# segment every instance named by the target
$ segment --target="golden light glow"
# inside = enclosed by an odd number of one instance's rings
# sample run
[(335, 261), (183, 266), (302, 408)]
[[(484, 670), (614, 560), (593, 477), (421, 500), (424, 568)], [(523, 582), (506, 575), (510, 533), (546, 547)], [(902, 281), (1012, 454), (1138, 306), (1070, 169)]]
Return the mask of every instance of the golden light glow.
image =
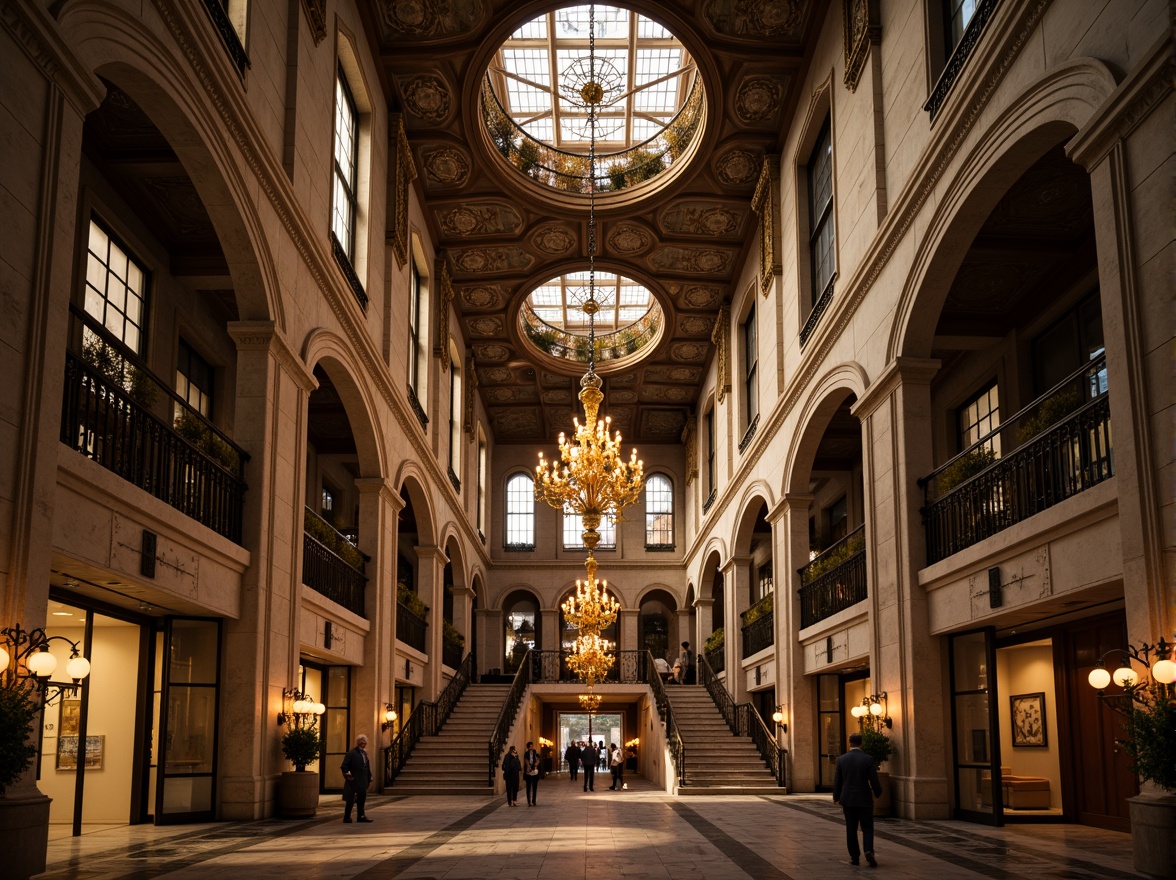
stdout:
[(569, 625), (586, 634), (599, 633), (615, 622), (620, 606), (619, 602), (607, 593), (607, 580), (597, 582), (595, 575), (597, 564), (595, 558), (590, 553), (585, 563), (588, 575), (586, 580), (576, 580), (576, 592), (562, 603), (561, 607), (565, 620)]
[(578, 699), (583, 710), (589, 714), (595, 714), (601, 705), (602, 699), (601, 695), (589, 692), (590, 693), (578, 695)]
[(567, 657), (568, 668), (591, 688), (596, 682), (604, 679), (613, 664), (614, 660), (610, 653), (615, 647), (609, 640), (601, 638), (598, 633), (583, 633), (578, 636), (573, 644), (573, 652)]

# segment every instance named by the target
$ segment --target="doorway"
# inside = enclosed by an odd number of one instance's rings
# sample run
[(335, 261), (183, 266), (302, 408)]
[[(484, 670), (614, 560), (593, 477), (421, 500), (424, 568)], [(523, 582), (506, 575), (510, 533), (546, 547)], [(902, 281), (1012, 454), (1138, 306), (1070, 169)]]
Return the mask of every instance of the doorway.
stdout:
[[(592, 741), (599, 748), (602, 741), (604, 745), (604, 755), (601, 760), (607, 762), (608, 748), (610, 744), (615, 744), (622, 749), (624, 745), (623, 715), (619, 713), (597, 713), (591, 716), (585, 713), (570, 713), (560, 712), (558, 718), (558, 738), (557, 747), (561, 770), (568, 770), (562, 756), (571, 742)], [(607, 768), (607, 763), (603, 765), (598, 763), (597, 768)]]

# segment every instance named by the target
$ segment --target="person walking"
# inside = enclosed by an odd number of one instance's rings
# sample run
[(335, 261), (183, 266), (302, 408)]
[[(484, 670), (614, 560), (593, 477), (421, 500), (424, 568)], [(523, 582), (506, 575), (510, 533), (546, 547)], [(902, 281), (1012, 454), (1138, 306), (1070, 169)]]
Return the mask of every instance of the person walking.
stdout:
[(874, 760), (861, 749), (863, 738), (860, 733), (854, 733), (849, 738), (850, 749), (837, 759), (835, 767), (833, 801), (842, 806), (845, 818), (847, 847), (851, 865), (858, 866), (861, 852), (858, 841), (857, 828), (861, 825), (863, 849), (869, 867), (878, 867), (874, 851), (873, 800), (881, 796), (882, 790)]
[(624, 758), (623, 753), (619, 747), (615, 744), (610, 744), (610, 767), (612, 779), (612, 784), (609, 790), (622, 790), (624, 783)]
[(512, 745), (509, 749), (508, 753), (503, 760), (502, 767), (508, 806), (517, 806), (517, 799), (519, 787), (519, 776), (522, 769), (516, 747)]
[(567, 747), (564, 754), (564, 759), (569, 768), (570, 779), (573, 783), (577, 780), (579, 767), (581, 758), (581, 750), (578, 742), (571, 742)]
[(678, 669), (678, 684), (694, 684), (696, 681), (696, 672), (694, 661), (693, 653), (690, 649), (690, 643), (686, 641), (681, 643), (681, 651), (675, 665)]
[(523, 757), (523, 772), (527, 798), (529, 806), (536, 806), (537, 789), (540, 776), (540, 753), (533, 748), (533, 743), (528, 741)]
[(362, 734), (356, 737), (354, 748), (345, 754), (341, 767), (345, 782), (344, 791), (345, 814), (342, 821), (350, 824), (353, 805), (357, 810), (357, 821), (361, 823), (369, 823), (373, 821), (365, 815), (366, 792), (372, 781), (372, 772), (366, 749), (368, 742), (367, 736)]
[(585, 792), (594, 791), (594, 781), (595, 771), (598, 759), (597, 752), (592, 742), (588, 741), (581, 752), (581, 761), (584, 779), (583, 784), (583, 789)]
[(607, 754), (605, 748), (604, 740), (598, 742), (597, 753), (599, 757), (599, 768), (604, 771), (608, 766), (607, 759)]

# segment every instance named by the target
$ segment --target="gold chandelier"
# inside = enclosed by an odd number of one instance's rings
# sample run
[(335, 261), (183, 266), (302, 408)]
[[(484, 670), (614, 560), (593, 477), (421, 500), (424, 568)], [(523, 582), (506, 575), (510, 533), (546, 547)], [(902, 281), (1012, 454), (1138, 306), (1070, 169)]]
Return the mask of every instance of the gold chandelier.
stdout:
[[(596, 166), (595, 144), (598, 106), (604, 100), (606, 91), (600, 83), (601, 74), (595, 54), (595, 5), (589, 5), (589, 53), (587, 78), (578, 90), (579, 99), (588, 110), (589, 155), (588, 296), (582, 307), (589, 320), (588, 368), (581, 380), (579, 397), (584, 409), (584, 422), (574, 419), (575, 433), (570, 440), (561, 432), (559, 439), (560, 462), (547, 463), (541, 451), (536, 471), (535, 496), (558, 510), (574, 513), (582, 517), (583, 529), (582, 539), (591, 559), (600, 539), (598, 528), (603, 516), (611, 515), (623, 522), (622, 510), (637, 501), (643, 481), (643, 464), (634, 449), (627, 463), (621, 455), (621, 432), (611, 433), (611, 417), (598, 418), (600, 404), (603, 400), (602, 381), (595, 373), (595, 340), (594, 317), (601, 307), (595, 298), (595, 257), (597, 249), (597, 232), (595, 216)], [(581, 61), (575, 76), (584, 74)]]
[(596, 633), (582, 634), (575, 640), (573, 651), (568, 657), (567, 661), (569, 669), (586, 683), (590, 690), (597, 681), (603, 680), (611, 668), (614, 662), (610, 652), (615, 648), (613, 643)]
[(590, 554), (585, 563), (588, 575), (586, 579), (576, 581), (576, 592), (562, 603), (561, 608), (566, 622), (584, 634), (599, 633), (615, 622), (621, 605), (607, 591), (607, 580), (597, 582), (595, 575), (597, 561)]
[(601, 695), (590, 692), (589, 693), (578, 695), (578, 699), (583, 710), (590, 715), (596, 713), (600, 706), (602, 701)]

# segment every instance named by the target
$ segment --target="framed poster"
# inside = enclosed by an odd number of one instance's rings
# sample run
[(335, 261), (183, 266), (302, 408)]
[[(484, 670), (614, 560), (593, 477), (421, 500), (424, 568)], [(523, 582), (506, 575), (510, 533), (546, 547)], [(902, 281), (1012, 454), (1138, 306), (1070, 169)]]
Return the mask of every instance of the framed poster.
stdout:
[(1017, 747), (1047, 747), (1044, 692), (1010, 696), (1012, 736), (1012, 746)]
[[(72, 770), (77, 768), (78, 752), (78, 735), (58, 736), (56, 770)], [(102, 769), (104, 746), (104, 735), (93, 735), (86, 738), (84, 761), (86, 769)]]
[(77, 736), (79, 732), (80, 711), (81, 703), (80, 698), (62, 699), (59, 710), (58, 736)]

